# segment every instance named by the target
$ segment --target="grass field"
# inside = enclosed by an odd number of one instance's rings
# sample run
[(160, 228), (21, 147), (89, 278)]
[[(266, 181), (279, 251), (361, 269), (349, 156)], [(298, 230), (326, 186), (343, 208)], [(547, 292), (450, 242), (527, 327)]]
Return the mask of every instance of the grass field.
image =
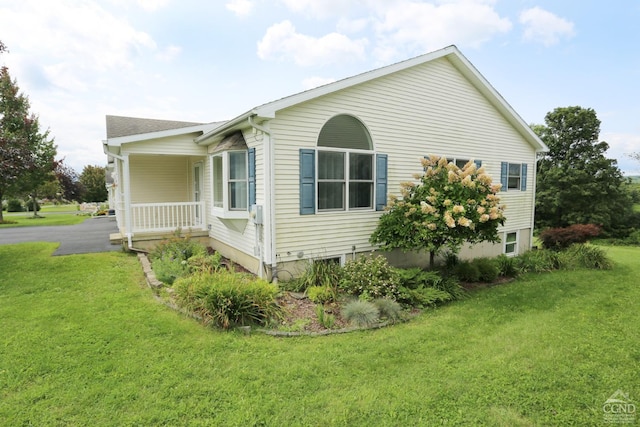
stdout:
[(51, 257), (55, 244), (41, 243), (0, 246), (0, 405), (0, 425), (15, 426), (82, 425), (101, 426), (124, 425), (324, 426), (487, 425), (493, 426), (602, 425), (604, 401), (619, 389), (637, 403), (640, 399), (640, 343), (638, 302), (640, 298), (640, 248), (607, 248), (617, 265), (613, 271), (574, 271), (525, 276), (511, 283), (477, 291), (465, 300), (427, 312), (408, 323), (384, 329), (322, 337), (275, 338), (256, 333), (249, 335), (208, 329), (158, 303), (146, 287), (136, 258), (123, 253), (112, 253)]
[(10, 221), (17, 222), (17, 224), (0, 224), (0, 228), (32, 226), (57, 225), (72, 225), (80, 223), (89, 217), (78, 215), (78, 205), (72, 204), (67, 205), (43, 205), (38, 213), (39, 217), (34, 218), (32, 212), (3, 212), (3, 218)]

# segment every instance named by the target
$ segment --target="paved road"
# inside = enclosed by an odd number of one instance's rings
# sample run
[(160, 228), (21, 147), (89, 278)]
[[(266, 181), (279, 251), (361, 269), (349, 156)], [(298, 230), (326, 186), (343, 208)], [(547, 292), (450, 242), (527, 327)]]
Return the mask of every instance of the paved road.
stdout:
[(39, 226), (4, 228), (0, 229), (0, 244), (9, 244), (40, 241), (53, 242), (60, 242), (60, 245), (53, 255), (63, 255), (100, 252), (117, 251), (123, 250), (120, 244), (111, 244), (109, 240), (109, 234), (117, 232), (115, 217), (107, 217), (101, 216), (87, 219), (82, 224), (62, 226)]

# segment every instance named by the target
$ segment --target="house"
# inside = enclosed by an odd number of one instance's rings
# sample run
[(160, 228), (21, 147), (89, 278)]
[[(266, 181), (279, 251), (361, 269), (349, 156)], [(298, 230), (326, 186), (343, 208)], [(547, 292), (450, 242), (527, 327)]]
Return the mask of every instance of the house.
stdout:
[[(414, 173), (421, 172), (420, 158), (430, 154), (443, 155), (456, 162), (479, 161), (496, 181), (503, 181), (502, 200), (508, 206), (506, 223), (501, 228), (502, 244), (482, 244), (463, 249), (463, 257), (517, 254), (531, 247), (534, 213), (536, 155), (548, 148), (454, 45), (450, 47), (261, 105), (225, 122), (189, 123), (107, 116), (107, 138), (103, 143), (114, 178), (113, 201), (121, 234), (130, 247), (141, 247), (179, 228), (205, 240), (224, 255), (265, 278), (286, 279), (297, 274), (311, 260), (334, 258), (343, 261), (375, 249), (368, 241), (391, 193), (397, 193), (401, 182), (411, 180)], [(397, 265), (425, 265), (429, 258), (423, 254), (392, 253), (387, 256)]]

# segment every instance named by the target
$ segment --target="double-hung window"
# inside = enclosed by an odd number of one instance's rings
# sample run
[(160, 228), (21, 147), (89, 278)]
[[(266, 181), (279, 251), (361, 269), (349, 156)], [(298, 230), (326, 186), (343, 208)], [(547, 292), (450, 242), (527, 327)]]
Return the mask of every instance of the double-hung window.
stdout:
[(504, 236), (504, 253), (508, 256), (514, 256), (518, 254), (518, 232), (507, 232)]
[(247, 147), (241, 132), (226, 138), (220, 143), (216, 152), (210, 156), (210, 165), (212, 180), (212, 198), (213, 214), (220, 217), (231, 218), (248, 218), (248, 207), (255, 202), (255, 149)]
[(526, 191), (527, 171), (527, 163), (519, 163), (501, 162), (501, 177), (502, 191), (513, 191), (515, 190)]
[(373, 154), (342, 151), (326, 151), (318, 150), (318, 174), (317, 178), (318, 192), (318, 211), (364, 209), (373, 209), (374, 182), (373, 177)]

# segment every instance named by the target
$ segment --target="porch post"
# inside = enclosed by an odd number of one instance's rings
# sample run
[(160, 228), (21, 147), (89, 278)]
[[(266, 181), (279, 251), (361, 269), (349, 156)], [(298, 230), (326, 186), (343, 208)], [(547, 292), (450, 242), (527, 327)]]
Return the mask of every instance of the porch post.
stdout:
[(130, 178), (130, 174), (129, 155), (124, 153), (123, 158), (123, 178), (124, 198), (125, 226), (126, 234), (128, 242), (128, 245), (131, 249), (132, 245), (133, 228), (132, 221), (131, 198)]

